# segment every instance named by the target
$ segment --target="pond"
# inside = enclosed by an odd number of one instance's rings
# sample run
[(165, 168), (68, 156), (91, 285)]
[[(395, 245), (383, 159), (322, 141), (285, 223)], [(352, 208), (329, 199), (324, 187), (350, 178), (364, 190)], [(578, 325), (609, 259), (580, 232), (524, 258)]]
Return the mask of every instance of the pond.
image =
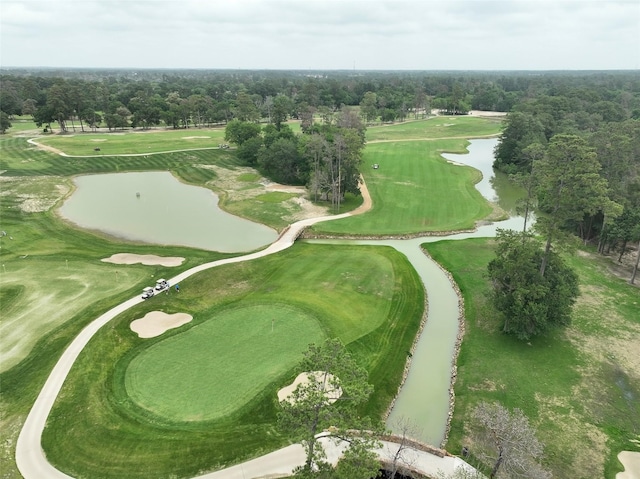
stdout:
[(493, 170), (494, 150), (498, 143), (498, 138), (492, 139), (481, 139), (471, 140), (468, 149), (469, 153), (461, 155), (457, 154), (443, 153), (442, 156), (453, 163), (471, 166), (479, 170), (483, 176), (482, 180), (475, 185), (478, 190), (488, 201), (498, 204), (510, 217), (516, 215), (516, 203), (523, 195), (523, 190), (512, 182), (506, 174)]
[(134, 241), (164, 245), (180, 245), (222, 252), (244, 252), (261, 248), (277, 240), (278, 232), (264, 225), (252, 222), (225, 212), (219, 208), (217, 195), (208, 189), (183, 184), (168, 172), (130, 172), (81, 176), (74, 179), (77, 189), (64, 203), (59, 211), (64, 218), (83, 228), (100, 231), (109, 235)]

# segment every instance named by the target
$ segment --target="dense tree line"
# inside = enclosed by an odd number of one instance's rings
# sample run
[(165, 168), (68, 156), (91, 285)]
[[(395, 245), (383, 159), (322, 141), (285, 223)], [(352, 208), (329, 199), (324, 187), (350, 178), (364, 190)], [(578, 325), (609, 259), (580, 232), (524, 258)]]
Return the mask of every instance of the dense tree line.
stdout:
[[(554, 243), (566, 243), (571, 235), (576, 235), (585, 243), (596, 244), (599, 252), (607, 254), (616, 251), (620, 260), (630, 244), (640, 241), (640, 110), (639, 106), (640, 92), (635, 81), (630, 78), (615, 85), (595, 82), (592, 86), (563, 84), (537, 91), (519, 101), (508, 115), (495, 154), (495, 167), (505, 172), (517, 175), (529, 191), (526, 210), (535, 209), (537, 216), (537, 228), (546, 240), (545, 259)], [(544, 260), (540, 268), (543, 274), (545, 266)]]
[[(420, 117), (433, 108), (452, 114), (464, 114), (471, 109), (509, 111), (517, 107), (529, 111), (523, 106), (543, 95), (554, 99), (559, 93), (570, 98), (570, 102), (555, 102), (541, 123), (547, 135), (558, 125), (557, 111), (573, 108), (575, 114), (572, 121), (579, 126), (596, 122), (601, 117), (607, 120), (640, 116), (640, 79), (632, 72), (539, 73), (477, 72), (369, 72), (253, 71), (151, 70), (132, 71), (118, 70), (4, 70), (0, 78), (0, 108), (7, 123), (15, 115), (33, 115), (40, 125), (57, 124), (62, 131), (78, 128), (82, 131), (100, 126), (112, 129), (129, 127), (147, 128), (159, 125), (180, 128), (225, 124), (232, 119), (274, 121), (274, 115), (285, 114), (300, 119), (311, 114), (333, 114), (343, 106), (360, 106), (365, 123)], [(583, 110), (574, 106), (585, 102), (591, 105)]]
[(562, 84), (535, 91), (519, 100), (508, 115), (496, 149), (494, 167), (513, 175), (527, 190), (523, 211), (526, 219), (530, 212), (535, 212), (537, 239), (524, 231), (520, 234), (502, 233), (498, 235), (496, 258), (489, 265), (488, 272), (493, 284), (492, 300), (502, 319), (503, 331), (526, 340), (555, 326), (568, 324), (572, 305), (578, 295), (577, 282), (574, 274), (557, 253), (562, 248), (571, 247), (577, 238), (597, 246), (598, 252), (607, 253), (617, 249), (620, 262), (629, 244), (637, 242), (636, 263), (629, 281), (634, 283), (640, 258), (640, 110), (638, 104), (640, 93), (634, 81), (613, 87), (596, 83), (590, 86)]

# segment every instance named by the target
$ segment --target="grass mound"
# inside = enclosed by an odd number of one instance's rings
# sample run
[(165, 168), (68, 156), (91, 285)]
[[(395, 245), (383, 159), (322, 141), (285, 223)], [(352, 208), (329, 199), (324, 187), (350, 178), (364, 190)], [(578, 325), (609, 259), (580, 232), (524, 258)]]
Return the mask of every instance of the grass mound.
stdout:
[(128, 394), (140, 406), (160, 416), (177, 421), (211, 420), (230, 414), (244, 406), (270, 383), (291, 369), (301, 358), (309, 343), (322, 341), (324, 336), (317, 320), (305, 311), (281, 304), (257, 304), (220, 311), (212, 318), (180, 335), (174, 336), (144, 351), (131, 362), (126, 374), (125, 382)]

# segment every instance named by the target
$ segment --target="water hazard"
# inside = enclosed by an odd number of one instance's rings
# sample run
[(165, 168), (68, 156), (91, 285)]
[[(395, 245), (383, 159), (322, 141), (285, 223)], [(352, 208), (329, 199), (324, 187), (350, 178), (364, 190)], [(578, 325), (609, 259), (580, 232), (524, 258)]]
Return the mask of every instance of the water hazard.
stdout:
[(75, 178), (77, 189), (59, 210), (65, 218), (84, 228), (100, 231), (113, 236), (144, 243), (180, 245), (222, 252), (241, 252), (254, 250), (266, 246), (277, 239), (277, 232), (266, 226), (226, 213), (218, 207), (218, 197), (209, 189), (182, 184), (168, 172), (131, 172), (82, 176)]
[[(260, 248), (276, 240), (276, 231), (225, 213), (217, 207), (217, 197), (209, 190), (181, 184), (167, 172), (144, 172), (85, 176), (75, 179), (79, 190), (60, 208), (63, 215), (83, 227), (99, 230), (115, 236), (152, 243), (184, 245), (219, 251), (237, 252)], [(492, 168), (495, 139), (471, 140), (468, 155), (448, 154), (442, 156), (455, 163), (469, 165), (481, 171), (484, 177), (476, 186), (484, 197), (500, 206), (511, 216), (508, 220), (480, 227), (476, 232), (436, 237), (430, 236), (405, 240), (313, 240), (320, 243), (388, 245), (405, 254), (421, 277), (428, 295), (428, 320), (415, 348), (410, 371), (389, 418), (387, 426), (394, 430), (399, 419), (405, 419), (417, 426), (417, 439), (437, 446), (444, 440), (448, 416), (452, 360), (458, 331), (458, 298), (445, 273), (419, 248), (422, 243), (451, 239), (494, 236), (497, 228), (520, 229), (523, 220), (515, 215), (515, 200), (522, 196), (522, 191), (511, 184), (506, 176), (496, 175)]]
[[(341, 244), (356, 244), (385, 245), (393, 247), (405, 255), (413, 265), (425, 285), (428, 299), (428, 320), (421, 335), (417, 341), (408, 376), (397, 398), (387, 422), (387, 427), (397, 433), (404, 433), (398, 426), (401, 419), (415, 427), (414, 437), (426, 443), (439, 446), (445, 437), (450, 403), (449, 391), (451, 382), (452, 363), (459, 326), (459, 311), (458, 298), (445, 273), (438, 265), (422, 252), (420, 245), (424, 243), (452, 239), (464, 239), (476, 237), (494, 237), (497, 228), (518, 229), (522, 227), (523, 219), (514, 215), (516, 200), (522, 196), (522, 190), (509, 184), (507, 176), (495, 175), (492, 168), (494, 148), (498, 141), (494, 139), (471, 140), (467, 154), (448, 154), (443, 156), (454, 163), (472, 166), (482, 172), (483, 178), (476, 186), (485, 198), (500, 205), (511, 217), (507, 220), (483, 226), (471, 233), (462, 233), (445, 236), (429, 236), (405, 240), (374, 240), (340, 241)], [(318, 240), (317, 242), (335, 243), (338, 241)]]

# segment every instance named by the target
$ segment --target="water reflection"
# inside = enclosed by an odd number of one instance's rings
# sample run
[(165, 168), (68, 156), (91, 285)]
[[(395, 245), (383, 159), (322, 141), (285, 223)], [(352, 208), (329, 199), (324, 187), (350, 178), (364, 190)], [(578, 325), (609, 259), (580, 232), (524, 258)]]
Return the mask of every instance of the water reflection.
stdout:
[(459, 240), (471, 238), (494, 237), (498, 228), (520, 230), (523, 225), (523, 218), (516, 215), (515, 207), (517, 200), (523, 196), (525, 190), (509, 182), (508, 176), (492, 170), (493, 150), (498, 141), (493, 139), (471, 140), (468, 154), (444, 154), (445, 158), (453, 163), (469, 165), (481, 171), (484, 178), (475, 186), (486, 199), (497, 204), (511, 216), (506, 220), (481, 226), (474, 232), (457, 233), (446, 236), (427, 236), (404, 240), (359, 240), (353, 241), (313, 240), (318, 243), (381, 245), (391, 246), (405, 255), (412, 264), (423, 282), (428, 296), (428, 320), (416, 344), (409, 373), (386, 424), (393, 432), (402, 433), (396, 426), (400, 419), (407, 420), (419, 430), (417, 439), (438, 446), (445, 436), (449, 410), (449, 392), (452, 362), (458, 331), (458, 298), (446, 275), (439, 266), (422, 252), (420, 244), (445, 240)]
[(168, 172), (130, 172), (81, 176), (74, 179), (77, 189), (59, 210), (64, 217), (84, 228), (96, 230), (124, 239), (155, 244), (181, 245), (223, 252), (244, 252), (264, 247), (277, 239), (277, 232), (267, 226), (228, 214), (218, 207), (218, 197), (209, 189), (182, 184)]
[(446, 153), (441, 156), (454, 163), (471, 166), (479, 170), (482, 174), (482, 180), (475, 185), (479, 192), (489, 201), (497, 204), (510, 216), (516, 215), (516, 201), (524, 196), (524, 189), (512, 182), (506, 174), (494, 170), (493, 167), (494, 156), (493, 152), (498, 142), (498, 139), (476, 139), (470, 141), (468, 148), (468, 154), (450, 154)]

